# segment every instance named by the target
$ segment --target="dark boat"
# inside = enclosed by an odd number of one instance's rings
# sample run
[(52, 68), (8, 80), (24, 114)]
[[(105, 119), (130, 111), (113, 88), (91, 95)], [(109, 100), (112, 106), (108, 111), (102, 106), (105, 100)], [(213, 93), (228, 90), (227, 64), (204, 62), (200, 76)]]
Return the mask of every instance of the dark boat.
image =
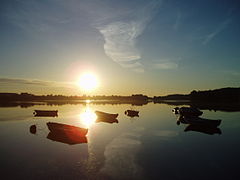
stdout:
[[(192, 117), (197, 117), (202, 115), (203, 113), (203, 112), (196, 108), (188, 107), (182, 107), (180, 108), (179, 108), (178, 112), (181, 116)], [(178, 110), (176, 109), (175, 109), (176, 111)]]
[(31, 125), (29, 129), (30, 133), (32, 134), (36, 134), (37, 130), (37, 129), (36, 125)]
[(50, 131), (47, 137), (47, 139), (49, 139), (53, 141), (59, 142), (71, 145), (85, 143), (87, 143), (87, 139), (86, 136), (78, 136), (80, 135), (67, 131), (69, 132), (61, 131)]
[(217, 127), (221, 124), (221, 120), (213, 120), (197, 117), (188, 117), (180, 116), (179, 119), (180, 122), (185, 124), (189, 124), (198, 125), (210, 127)]
[(132, 117), (139, 117), (139, 111), (131, 110), (126, 110), (125, 113), (127, 116)]
[(222, 134), (221, 130), (219, 128), (210, 126), (200, 125), (193, 124), (189, 124), (185, 129), (184, 131), (186, 132), (188, 131), (192, 131), (199, 132), (211, 135), (216, 134)]
[(58, 111), (56, 110), (34, 110), (34, 112), (33, 113), (35, 117), (54, 117), (58, 116)]
[(79, 136), (83, 137), (87, 135), (88, 129), (78, 127), (64, 124), (51, 122), (48, 122), (47, 124), (48, 128), (51, 132), (58, 133), (66, 133), (64, 134), (69, 135), (73, 136), (72, 135), (76, 136), (80, 137)]
[(107, 118), (110, 119), (116, 119), (118, 116), (118, 114), (112, 114), (104, 112), (99, 111), (95, 111), (95, 115), (96, 114), (98, 118), (103, 119)]

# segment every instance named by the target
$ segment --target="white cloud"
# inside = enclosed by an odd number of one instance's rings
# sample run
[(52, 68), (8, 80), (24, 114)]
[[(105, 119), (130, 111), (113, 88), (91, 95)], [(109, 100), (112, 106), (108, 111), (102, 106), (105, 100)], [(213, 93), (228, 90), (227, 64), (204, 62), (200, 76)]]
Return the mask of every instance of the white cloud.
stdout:
[(177, 69), (178, 68), (178, 64), (177, 64), (173, 62), (163, 62), (161, 63), (157, 63), (153, 65), (153, 68), (158, 69), (167, 69), (165, 70), (170, 69)]
[[(155, 13), (155, 8), (159, 6), (159, 2), (153, 1), (145, 6), (138, 9), (133, 10), (129, 15), (129, 20), (125, 20), (115, 21), (96, 27), (103, 36), (105, 41), (104, 47), (105, 53), (110, 58), (117, 63), (126, 68), (132, 68), (136, 72), (144, 72), (144, 67), (140, 61), (141, 57), (141, 53), (136, 47), (136, 43), (137, 37), (139, 37), (142, 33), (149, 22), (153, 17)], [(138, 66), (139, 67), (135, 68), (137, 60)], [(128, 62), (127, 66), (123, 63)]]

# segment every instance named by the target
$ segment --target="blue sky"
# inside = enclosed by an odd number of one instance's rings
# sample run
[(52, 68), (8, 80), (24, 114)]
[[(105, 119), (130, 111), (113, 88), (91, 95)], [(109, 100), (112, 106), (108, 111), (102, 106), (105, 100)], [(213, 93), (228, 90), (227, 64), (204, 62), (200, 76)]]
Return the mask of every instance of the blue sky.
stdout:
[(100, 81), (100, 86), (93, 94), (123, 94), (142, 93), (150, 95), (162, 95), (170, 93), (188, 93), (194, 89), (198, 90), (240, 86), (240, 35), (240, 3), (236, 0), (158, 0), (146, 1), (136, 0), (128, 1), (106, 0), (67, 0), (23, 0), (1, 1), (0, 15), (0, 92), (19, 92), (26, 91), (39, 94), (82, 94), (82, 90), (72, 85), (83, 71), (90, 71), (97, 75)]

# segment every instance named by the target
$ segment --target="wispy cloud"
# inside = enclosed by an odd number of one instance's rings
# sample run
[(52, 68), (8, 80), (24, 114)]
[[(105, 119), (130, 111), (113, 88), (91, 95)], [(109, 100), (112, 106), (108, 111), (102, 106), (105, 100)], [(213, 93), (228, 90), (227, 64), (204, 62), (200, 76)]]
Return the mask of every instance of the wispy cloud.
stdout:
[(40, 86), (57, 87), (61, 87), (70, 88), (74, 87), (74, 84), (72, 83), (60, 82), (52, 81), (48, 81), (32, 79), (28, 79), (12, 78), (0, 78), (0, 84), (5, 85), (27, 85)]
[(209, 42), (216, 36), (221, 32), (231, 23), (231, 19), (227, 19), (220, 24), (218, 26), (215, 30), (207, 35), (204, 39), (202, 43), (203, 44), (205, 45)]
[(153, 65), (153, 68), (158, 69), (166, 69), (164, 70), (173, 69), (177, 69), (178, 68), (178, 64), (173, 62), (165, 62), (161, 63), (157, 63)]
[[(142, 33), (151, 19), (154, 17), (156, 10), (159, 5), (159, 1), (152, 1), (143, 7), (141, 7), (132, 11), (125, 20), (115, 21), (105, 24), (96, 27), (103, 36), (105, 41), (104, 48), (106, 55), (114, 61), (122, 66), (122, 67), (129, 68), (137, 72), (144, 72), (144, 67), (140, 61), (141, 57), (141, 53), (136, 47), (136, 43), (137, 37), (139, 37)], [(125, 62), (128, 62), (128, 66), (126, 66)]]

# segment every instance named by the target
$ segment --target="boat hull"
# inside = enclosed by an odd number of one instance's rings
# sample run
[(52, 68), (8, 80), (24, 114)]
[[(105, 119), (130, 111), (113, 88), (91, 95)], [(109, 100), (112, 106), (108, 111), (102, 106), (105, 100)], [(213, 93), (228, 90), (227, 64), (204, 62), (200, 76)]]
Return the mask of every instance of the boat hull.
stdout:
[(58, 111), (56, 110), (51, 111), (47, 110), (34, 110), (34, 114), (33, 112), (34, 116), (39, 117), (54, 117), (58, 116)]
[(95, 113), (99, 119), (106, 119), (104, 118), (112, 119), (116, 119), (118, 116), (118, 114), (112, 114), (99, 111), (95, 111)]
[[(187, 107), (181, 107), (178, 111), (178, 112), (181, 116), (192, 117), (197, 117), (202, 115), (203, 113), (203, 112), (195, 108)], [(176, 115), (176, 112), (175, 113)]]
[(59, 133), (64, 133), (68, 135), (82, 136), (83, 137), (87, 135), (88, 131), (88, 129), (78, 127), (64, 124), (58, 123), (49, 122), (47, 123), (48, 129), (52, 132), (57, 133), (61, 132)]
[(132, 117), (139, 117), (139, 111), (131, 110), (126, 110), (125, 113), (127, 116)]

